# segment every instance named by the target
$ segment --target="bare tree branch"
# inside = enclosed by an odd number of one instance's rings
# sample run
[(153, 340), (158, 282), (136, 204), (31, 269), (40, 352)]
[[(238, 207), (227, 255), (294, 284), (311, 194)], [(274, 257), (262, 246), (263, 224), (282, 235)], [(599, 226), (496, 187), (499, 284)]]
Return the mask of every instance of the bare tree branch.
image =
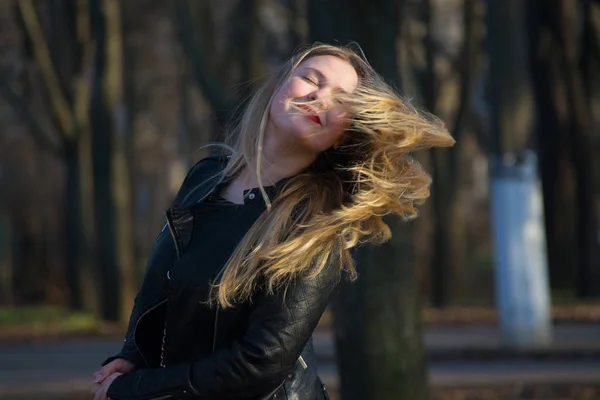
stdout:
[(224, 94), (223, 88), (219, 83), (215, 76), (210, 72), (207, 66), (206, 56), (202, 47), (198, 43), (196, 36), (195, 22), (193, 18), (188, 0), (182, 0), (175, 3), (177, 17), (180, 24), (180, 39), (185, 53), (190, 64), (192, 75), (212, 106), (218, 123), (222, 125), (226, 122), (234, 108), (230, 101)]
[(89, 135), (89, 113), (92, 84), (91, 85), (94, 59), (96, 54), (96, 44), (91, 35), (89, 23), (89, 0), (77, 0), (77, 28), (76, 32), (78, 41), (82, 48), (81, 65), (79, 73), (73, 79), (74, 92), (73, 117), (80, 136)]
[[(33, 139), (39, 147), (60, 158), (63, 158), (63, 148), (54, 141), (50, 139), (45, 129), (31, 110), (27, 103), (4, 79), (0, 79), (0, 94), (5, 100), (9, 104), (19, 113), (28, 127), (28, 131), (32, 136)], [(8, 76), (4, 73), (0, 73), (1, 77)]]
[(455, 148), (449, 152), (450, 161), (451, 177), (456, 180), (457, 175), (456, 170), (458, 163), (457, 159), (459, 155), (460, 137), (466, 120), (471, 111), (472, 101), (472, 77), (477, 55), (477, 38), (474, 34), (475, 0), (465, 0), (464, 5), (464, 41), (461, 59), (460, 63), (461, 67), (460, 71), (461, 81), (459, 96), (459, 108), (456, 115), (452, 129), (453, 136), (456, 141)]
[(36, 60), (43, 76), (50, 95), (50, 100), (55, 113), (60, 125), (61, 130), (65, 137), (71, 139), (75, 136), (75, 126), (72, 113), (69, 106), (67, 99), (61, 89), (58, 76), (55, 70), (42, 28), (36, 12), (34, 4), (32, 0), (19, 0), (19, 6), (27, 33), (31, 41)]
[(594, 9), (594, 7), (600, 8), (600, 0), (597, 0), (597, 4), (585, 3), (586, 9), (584, 13), (586, 28), (589, 29), (589, 33), (590, 47), (586, 50), (592, 53), (590, 57), (595, 59), (598, 64), (600, 64), (600, 16), (600, 10)]

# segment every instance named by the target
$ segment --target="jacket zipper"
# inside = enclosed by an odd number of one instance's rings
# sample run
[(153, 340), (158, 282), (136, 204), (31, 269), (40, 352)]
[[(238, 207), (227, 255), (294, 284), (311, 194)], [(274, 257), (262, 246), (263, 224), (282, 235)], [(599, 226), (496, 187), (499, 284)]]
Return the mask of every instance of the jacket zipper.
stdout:
[[(174, 229), (172, 225), (172, 218), (171, 214), (168, 209), (166, 213), (167, 224), (175, 247), (177, 260), (181, 259), (180, 258), (180, 251), (178, 243), (175, 236)], [(163, 327), (163, 331), (161, 347), (160, 363), (160, 367), (165, 367), (164, 360), (165, 362), (165, 355), (166, 333), (167, 328), (166, 323), (166, 313), (165, 315), (165, 321)], [(166, 276), (170, 285), (171, 278), (170, 273), (172, 268), (168, 268)]]
[[(133, 332), (133, 342), (136, 349), (144, 361), (144, 362), (148, 367), (148, 362), (137, 344), (135, 337), (139, 323), (144, 316), (169, 300), (165, 299), (143, 312), (137, 320)], [(167, 210), (166, 216), (167, 221), (166, 225), (167, 225), (175, 246), (177, 257), (178, 260), (180, 256), (180, 250), (176, 240), (170, 216)], [(224, 180), (224, 176), (222, 174), (220, 178), (214, 186), (214, 187), (197, 201), (200, 202), (213, 193), (218, 185)], [(213, 352), (214, 352), (216, 340), (218, 313), (218, 305), (217, 308), (215, 318), (215, 326), (213, 336)], [(170, 394), (153, 398), (149, 400), (165, 400), (173, 397), (173, 395)], [(182, 201), (182, 203), (194, 192), (202, 185), (200, 184), (194, 188), (186, 195)], [(167, 272), (167, 277), (170, 282), (170, 269)], [(164, 225), (162, 230), (164, 230)]]
[(277, 393), (284, 385), (286, 380), (284, 380), (274, 391), (269, 397), (268, 400), (275, 399), (277, 398)]
[(298, 359), (303, 368), (303, 369), (307, 369), (308, 367), (307, 363), (305, 361), (301, 355), (300, 355)]
[[(175, 247), (177, 259), (178, 261), (180, 257), (180, 249), (175, 236), (171, 213), (167, 209), (166, 215), (167, 225), (173, 241)], [(211, 190), (210, 190), (199, 199), (198, 202), (202, 201), (212, 194), (216, 189), (217, 186), (224, 180), (223, 174)], [(213, 353), (216, 346), (216, 337), (217, 329), (218, 313), (219, 309), (217, 304), (217, 307), (215, 315), (215, 319), (213, 335)], [(190, 194), (196, 190), (200, 185), (198, 185), (187, 194), (182, 201), (182, 203), (188, 198)], [(166, 326), (165, 324), (163, 335), (163, 347), (166, 334)], [(167, 272), (167, 278), (170, 282), (171, 278), (170, 273), (170, 268)], [(162, 352), (164, 353), (164, 346)], [(219, 274), (223, 271), (221, 270)], [(161, 363), (163, 362), (161, 359)]]
[(137, 319), (133, 334), (133, 342), (136, 349), (143, 359), (146, 365), (147, 366), (148, 366), (148, 362), (146, 358), (145, 358), (138, 345), (137, 344), (135, 337), (136, 333), (139, 323), (144, 316), (166, 302), (167, 300), (166, 298), (148, 309), (142, 313), (138, 319)]
[[(284, 380), (278, 387), (275, 391), (271, 397), (272, 400), (275, 400), (277, 397), (277, 393), (282, 386), (284, 385), (286, 380)], [(301, 364), (304, 370), (308, 368), (308, 366), (302, 356), (300, 355), (298, 359)]]

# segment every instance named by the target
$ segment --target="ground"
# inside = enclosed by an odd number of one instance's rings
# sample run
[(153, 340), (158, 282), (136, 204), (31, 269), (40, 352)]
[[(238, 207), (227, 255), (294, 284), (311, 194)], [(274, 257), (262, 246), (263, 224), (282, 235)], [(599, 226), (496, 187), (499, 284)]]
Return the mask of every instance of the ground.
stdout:
[[(426, 327), (425, 338), (430, 357), (430, 377), (436, 399), (469, 400), (482, 399), (600, 399), (600, 325), (589, 323), (562, 323), (555, 326), (553, 344), (547, 348), (534, 351), (509, 352), (503, 349), (498, 332), (493, 324), (472, 324), (430, 325)], [(106, 357), (114, 353), (120, 346), (121, 340), (116, 338), (89, 337), (54, 340), (6, 340), (0, 343), (0, 400), (46, 399), (55, 400), (89, 399), (87, 394), (93, 372)], [(319, 370), (326, 385), (335, 396), (338, 386), (337, 371), (335, 367), (333, 341), (328, 328), (320, 328), (315, 335), (315, 348), (318, 354)]]

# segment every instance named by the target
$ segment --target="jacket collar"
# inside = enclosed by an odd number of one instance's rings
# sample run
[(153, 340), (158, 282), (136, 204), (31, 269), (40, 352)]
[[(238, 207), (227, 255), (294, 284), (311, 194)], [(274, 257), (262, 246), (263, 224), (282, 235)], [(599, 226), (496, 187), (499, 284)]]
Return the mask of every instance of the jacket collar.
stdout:
[[(272, 201), (290, 179), (294, 178), (292, 177), (286, 177), (271, 185), (264, 186), (265, 191)], [(232, 181), (234, 177), (232, 176), (230, 177), (222, 177), (217, 183), (214, 187), (213, 190), (220, 186), (225, 185)], [(226, 166), (230, 156), (219, 156), (221, 163), (221, 174)], [(249, 193), (253, 193), (256, 195), (260, 195), (260, 187), (255, 187), (244, 190), (244, 195)]]

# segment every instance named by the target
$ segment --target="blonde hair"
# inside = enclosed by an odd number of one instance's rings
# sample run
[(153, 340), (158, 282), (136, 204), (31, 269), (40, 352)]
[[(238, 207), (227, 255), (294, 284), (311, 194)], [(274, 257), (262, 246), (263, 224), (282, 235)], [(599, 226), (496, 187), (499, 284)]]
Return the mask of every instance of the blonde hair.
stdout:
[(429, 195), (430, 178), (409, 155), (414, 150), (436, 146), (451, 146), (454, 142), (444, 125), (438, 118), (418, 110), (396, 93), (357, 52), (348, 47), (315, 44), (292, 57), (271, 80), (267, 81), (252, 97), (238, 123), (229, 133), (230, 160), (222, 174), (229, 177), (237, 174), (255, 161), (258, 182), (262, 183), (261, 174), (262, 143), (273, 96), (303, 61), (312, 57), (328, 55), (337, 57), (350, 63), (357, 72), (359, 83), (354, 93), (336, 93), (348, 116), (349, 123), (339, 147), (322, 152), (310, 166), (287, 181), (272, 204), (261, 184), (260, 189), (268, 208), (252, 226), (233, 252), (213, 287), (209, 301), (225, 308), (250, 299), (261, 284), (270, 293), (279, 289), (286, 289), (291, 280), (302, 273), (314, 278), (325, 268), (336, 268), (351, 279), (356, 277), (355, 266), (348, 250), (363, 242), (381, 243), (390, 239), (392, 233), (381, 217), (393, 213), (406, 220), (417, 217), (417, 208)]

